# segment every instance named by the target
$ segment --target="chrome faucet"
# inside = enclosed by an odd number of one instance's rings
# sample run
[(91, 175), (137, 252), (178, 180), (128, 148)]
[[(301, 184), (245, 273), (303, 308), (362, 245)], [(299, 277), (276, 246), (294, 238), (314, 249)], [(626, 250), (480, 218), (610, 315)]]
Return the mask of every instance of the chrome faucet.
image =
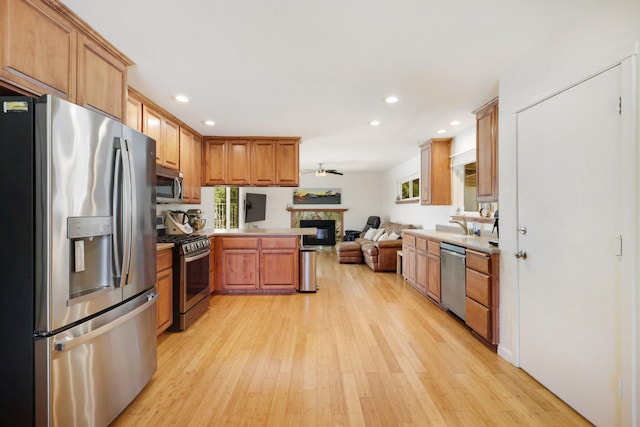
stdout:
[(460, 226), (462, 229), (464, 233), (464, 235), (468, 235), (468, 228), (467, 224), (466, 219), (462, 218), (462, 220), (460, 221), (452, 219), (449, 220), (450, 223), (454, 223)]

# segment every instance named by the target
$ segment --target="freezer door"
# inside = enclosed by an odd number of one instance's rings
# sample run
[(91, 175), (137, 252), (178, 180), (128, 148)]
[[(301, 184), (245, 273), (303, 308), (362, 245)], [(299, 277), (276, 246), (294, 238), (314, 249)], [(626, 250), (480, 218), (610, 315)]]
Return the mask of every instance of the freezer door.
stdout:
[(36, 425), (65, 426), (106, 426), (116, 418), (147, 384), (157, 368), (156, 335), (157, 307), (157, 294), (151, 290), (104, 314), (52, 337), (36, 341)]
[(113, 209), (115, 146), (122, 132), (122, 125), (118, 122), (94, 112), (51, 96), (45, 96), (36, 105), (35, 147), (36, 261), (36, 331), (54, 331), (122, 302), (122, 289), (114, 284), (112, 236), (114, 229)]
[(123, 141), (127, 147), (130, 158), (132, 190), (132, 222), (131, 255), (127, 271), (128, 277), (123, 286), (124, 298), (126, 299), (150, 288), (154, 287), (156, 279), (156, 206), (155, 183), (155, 152), (156, 144), (154, 140), (128, 127), (123, 127)]

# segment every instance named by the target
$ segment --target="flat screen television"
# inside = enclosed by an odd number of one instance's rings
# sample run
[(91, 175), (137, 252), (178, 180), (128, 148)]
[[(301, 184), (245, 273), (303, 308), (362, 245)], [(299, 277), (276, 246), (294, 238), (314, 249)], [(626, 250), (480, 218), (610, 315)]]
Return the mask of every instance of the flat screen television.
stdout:
[(265, 220), (266, 204), (266, 194), (245, 193), (245, 223), (260, 221)]

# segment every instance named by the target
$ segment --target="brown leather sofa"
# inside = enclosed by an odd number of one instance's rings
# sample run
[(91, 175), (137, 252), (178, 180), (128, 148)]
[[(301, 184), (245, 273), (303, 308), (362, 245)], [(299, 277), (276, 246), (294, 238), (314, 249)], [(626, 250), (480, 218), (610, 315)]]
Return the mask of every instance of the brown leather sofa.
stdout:
[[(385, 271), (396, 271), (396, 259), (397, 251), (402, 249), (402, 239), (376, 241), (369, 240), (363, 238), (365, 233), (361, 233), (360, 237), (356, 238), (354, 242), (341, 242), (336, 245), (336, 251), (338, 255), (338, 261), (341, 263), (362, 263), (363, 260), (374, 272)], [(403, 229), (414, 229), (414, 225), (401, 224), (390, 222), (386, 222), (379, 227), (388, 235), (394, 233), (400, 237)]]

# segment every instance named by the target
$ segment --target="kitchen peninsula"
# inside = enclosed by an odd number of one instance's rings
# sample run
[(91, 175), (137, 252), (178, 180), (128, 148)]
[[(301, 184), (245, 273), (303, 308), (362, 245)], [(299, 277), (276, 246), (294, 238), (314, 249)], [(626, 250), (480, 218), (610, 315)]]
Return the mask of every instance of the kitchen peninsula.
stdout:
[(294, 293), (299, 287), (299, 252), (301, 236), (306, 235), (316, 235), (317, 229), (313, 228), (290, 228), (288, 229), (205, 229), (196, 233), (206, 235), (214, 240), (214, 293), (234, 293), (238, 294), (247, 293)]

